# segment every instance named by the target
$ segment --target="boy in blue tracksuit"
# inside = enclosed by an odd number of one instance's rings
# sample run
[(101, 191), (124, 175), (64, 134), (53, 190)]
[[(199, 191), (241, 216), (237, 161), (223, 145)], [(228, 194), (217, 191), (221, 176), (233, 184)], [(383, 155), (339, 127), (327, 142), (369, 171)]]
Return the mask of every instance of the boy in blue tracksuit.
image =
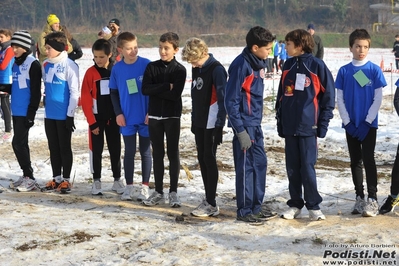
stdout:
[[(285, 138), (285, 149), (286, 167), (289, 184), (290, 199), (286, 202), (289, 208), (280, 215), (285, 219), (293, 219), (297, 217), (304, 206), (308, 209), (310, 220), (324, 220), (326, 216), (321, 212), (319, 204), (323, 201), (317, 190), (316, 173), (314, 168), (317, 158), (317, 137), (325, 138), (330, 120), (333, 116), (333, 111), (335, 107), (335, 94), (334, 81), (331, 73), (323, 61), (313, 56), (312, 52), (314, 44), (312, 37), (306, 30), (298, 29), (288, 33), (285, 38), (287, 54), (292, 57), (286, 61), (283, 67), (276, 103), (278, 135)], [(302, 197), (302, 187), (304, 192)]]
[(29, 135), (29, 130), (34, 124), (35, 115), (40, 103), (41, 95), (41, 76), (42, 78), (41, 66), (38, 60), (31, 55), (31, 44), (32, 40), (30, 34), (24, 31), (18, 31), (13, 34), (11, 41), (11, 46), (15, 56), (15, 62), (12, 68), (13, 80), (11, 91), (12, 97), (11, 106), (14, 134), (12, 141), (12, 145), (15, 155), (24, 174), (16, 181), (11, 183), (9, 187), (19, 187), (18, 190), (30, 191), (36, 188), (36, 182), (33, 173), (30, 157), (30, 151), (28, 143)]
[(56, 189), (62, 193), (70, 192), (71, 188), (70, 182), (70, 177), (73, 161), (71, 142), (72, 133), (75, 129), (74, 120), (75, 109), (77, 108), (79, 93), (79, 72), (77, 64), (69, 59), (65, 48), (67, 45), (67, 39), (63, 32), (53, 32), (45, 36), (45, 49), (47, 54), (47, 58), (43, 63), (42, 70), (43, 74), (43, 78), (46, 94), (45, 119), (45, 130), (48, 142), (53, 179), (46, 184), (46, 189)]
[[(349, 39), (349, 47), (353, 57), (352, 62), (345, 65), (340, 68), (336, 77), (335, 86), (337, 90), (337, 103), (343, 126), (346, 132), (346, 136), (350, 158), (350, 163), (353, 183), (355, 187), (356, 201), (351, 214), (361, 214), (365, 217), (372, 217), (378, 215), (377, 188), (377, 172), (374, 154), (378, 124), (378, 113), (382, 100), (382, 89), (387, 85), (382, 71), (379, 66), (369, 61), (367, 58), (371, 42), (371, 37), (365, 29), (357, 29), (350, 34)], [(368, 198), (367, 202), (364, 200), (365, 196), (364, 191), (362, 165), (364, 165), (366, 176)]]
[(232, 128), (234, 132), (233, 145), (233, 151), (236, 176), (237, 220), (252, 223), (260, 223), (262, 218), (267, 218), (261, 210), (261, 205), (263, 201), (265, 190), (267, 159), (264, 149), (263, 134), (261, 126), (263, 107), (263, 96), (264, 86), (263, 82), (265, 75), (264, 70), (266, 66), (266, 60), (272, 49), (273, 42), (274, 38), (270, 31), (258, 26), (250, 29), (246, 37), (246, 46), (241, 54), (235, 58), (228, 70), (229, 75), (229, 79), (226, 86), (225, 97), (225, 105), (228, 116), (228, 126)]

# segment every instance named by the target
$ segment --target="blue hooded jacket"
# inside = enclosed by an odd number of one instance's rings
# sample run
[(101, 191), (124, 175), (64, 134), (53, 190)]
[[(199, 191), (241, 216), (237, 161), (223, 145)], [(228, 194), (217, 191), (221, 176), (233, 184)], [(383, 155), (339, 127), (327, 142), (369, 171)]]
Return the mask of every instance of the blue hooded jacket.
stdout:
[(258, 126), (261, 124), (263, 111), (263, 98), (264, 86), (263, 82), (265, 76), (264, 69), (266, 66), (266, 61), (258, 58), (246, 47), (240, 55), (235, 58), (228, 69), (229, 79), (226, 86), (225, 99), (225, 105), (228, 116), (228, 126), (233, 128), (236, 133), (244, 132), (245, 127), (254, 126)]

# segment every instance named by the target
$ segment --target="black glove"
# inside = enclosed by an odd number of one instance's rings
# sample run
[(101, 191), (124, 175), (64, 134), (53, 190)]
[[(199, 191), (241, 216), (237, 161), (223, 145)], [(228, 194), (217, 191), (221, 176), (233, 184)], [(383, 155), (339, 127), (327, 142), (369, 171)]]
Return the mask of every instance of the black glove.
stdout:
[(223, 127), (215, 127), (213, 130), (212, 134), (213, 138), (213, 142), (217, 145), (218, 145), (222, 144), (223, 136)]
[(27, 117), (26, 116), (24, 123), (25, 127), (27, 128), (31, 128), (34, 124), (34, 123), (33, 119), (31, 119)]
[(74, 124), (74, 117), (71, 117), (67, 116), (66, 123), (66, 127), (68, 131), (74, 132), (74, 131), (76, 128)]
[(193, 124), (191, 126), (191, 130), (192, 134), (196, 135), (195, 134), (195, 128)]

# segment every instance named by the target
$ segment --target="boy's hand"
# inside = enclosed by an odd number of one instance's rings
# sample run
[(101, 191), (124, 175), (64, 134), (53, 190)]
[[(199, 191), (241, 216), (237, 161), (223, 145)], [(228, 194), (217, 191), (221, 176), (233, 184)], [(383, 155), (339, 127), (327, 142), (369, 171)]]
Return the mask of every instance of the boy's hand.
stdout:
[(247, 134), (246, 130), (245, 130), (241, 132), (236, 134), (240, 143), (241, 149), (242, 150), (247, 150), (251, 147), (252, 143), (252, 142), (248, 133)]
[(354, 123), (350, 122), (346, 125), (344, 126), (346, 127), (344, 127), (347, 133), (353, 137), (356, 137), (357, 132), (357, 128), (355, 127)]
[(213, 130), (212, 134), (213, 136), (214, 144), (218, 145), (222, 144), (223, 138), (223, 127), (215, 127)]
[(371, 127), (371, 126), (372, 125), (365, 121), (364, 121), (359, 125), (358, 130), (357, 136), (359, 140), (359, 141), (363, 141), (366, 137), (368, 134)]
[(121, 114), (116, 117), (116, 122), (118, 126), (122, 127), (126, 126), (125, 118), (123, 114)]
[(66, 123), (65, 125), (67, 130), (73, 132), (74, 132), (74, 131), (76, 128), (74, 124), (74, 117), (69, 117), (68, 115), (66, 119)]
[(91, 131), (94, 135), (99, 135), (100, 130), (97, 122), (96, 122), (91, 125), (89, 127)]
[(34, 121), (26, 117), (24, 123), (24, 124), (26, 128), (30, 128), (34, 125)]
[(147, 112), (145, 119), (144, 124), (148, 125), (149, 123), (149, 119), (148, 114)]

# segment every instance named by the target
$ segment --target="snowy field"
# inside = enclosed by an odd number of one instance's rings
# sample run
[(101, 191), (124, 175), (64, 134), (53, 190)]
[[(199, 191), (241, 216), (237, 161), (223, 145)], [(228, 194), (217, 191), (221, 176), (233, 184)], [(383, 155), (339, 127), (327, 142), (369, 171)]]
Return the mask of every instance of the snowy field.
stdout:
[[(72, 145), (74, 156), (72, 193), (67, 195), (36, 192), (17, 193), (8, 189), (9, 182), (18, 178), (21, 172), (9, 142), (0, 143), (0, 164), (0, 265), (230, 265), (398, 265), (398, 249), (399, 211), (367, 219), (350, 213), (354, 200), (354, 191), (349, 166), (349, 159), (344, 132), (336, 109), (326, 137), (319, 140), (319, 159), (317, 165), (318, 186), (323, 199), (321, 208), (328, 219), (324, 221), (310, 221), (306, 209), (296, 220), (273, 219), (260, 226), (252, 226), (235, 220), (235, 184), (231, 142), (233, 135), (231, 129), (224, 127), (224, 143), (218, 148), (218, 159), (220, 174), (217, 199), (221, 212), (217, 218), (198, 218), (190, 216), (190, 211), (199, 204), (204, 193), (201, 176), (196, 159), (194, 138), (190, 131), (190, 117), (191, 101), (190, 96), (191, 66), (184, 63), (188, 71), (187, 83), (183, 95), (184, 114), (182, 120), (180, 149), (181, 153), (181, 164), (187, 167), (194, 178), (189, 179), (182, 167), (178, 193), (184, 206), (174, 209), (166, 205), (146, 208), (135, 201), (127, 202), (121, 201), (119, 195), (111, 192), (112, 180), (108, 152), (104, 152), (102, 185), (104, 196), (92, 196), (87, 135), (87, 125), (82, 111), (78, 110), (75, 118), (76, 130), (73, 134)], [(284, 159), (284, 143), (276, 133), (273, 105), (279, 79), (277, 75), (272, 79), (265, 80), (265, 103), (263, 125), (268, 162), (265, 204), (279, 213), (286, 208), (286, 202), (289, 198)], [(389, 192), (391, 171), (399, 139), (399, 118), (393, 108), (392, 95), (395, 90), (394, 84), (399, 77), (398, 73), (384, 72), (388, 84), (384, 91), (384, 100), (380, 111), (378, 136), (375, 155), (378, 166), (379, 184), (378, 199), (381, 204)], [(32, 161), (36, 179), (42, 185), (52, 178), (43, 120), (43, 109), (39, 109), (34, 126), (30, 132), (30, 142)], [(326, 49), (325, 61), (335, 77), (340, 66), (352, 60), (349, 49)], [(241, 47), (210, 48), (211, 53), (227, 68), (232, 60), (242, 51)], [(370, 49), (369, 60), (379, 65), (384, 58), (384, 69), (390, 68), (395, 59), (388, 49)], [(91, 49), (84, 49), (84, 57), (78, 61), (81, 80), (87, 68), (92, 65)], [(154, 60), (158, 59), (158, 48), (141, 48), (138, 55)], [(135, 170), (135, 182), (140, 180), (140, 158), (136, 153)], [(169, 179), (166, 172), (165, 190), (167, 194)], [(4, 131), (4, 124), (1, 120), (0, 127)], [(182, 61), (179, 53), (177, 59)]]

